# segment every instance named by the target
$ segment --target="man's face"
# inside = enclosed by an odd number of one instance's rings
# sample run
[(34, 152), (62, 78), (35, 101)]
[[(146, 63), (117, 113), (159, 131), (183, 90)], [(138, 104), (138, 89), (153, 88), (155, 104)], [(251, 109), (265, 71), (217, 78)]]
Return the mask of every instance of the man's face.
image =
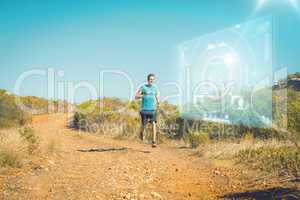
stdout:
[(151, 85), (155, 82), (155, 76), (150, 76), (148, 80), (148, 84)]

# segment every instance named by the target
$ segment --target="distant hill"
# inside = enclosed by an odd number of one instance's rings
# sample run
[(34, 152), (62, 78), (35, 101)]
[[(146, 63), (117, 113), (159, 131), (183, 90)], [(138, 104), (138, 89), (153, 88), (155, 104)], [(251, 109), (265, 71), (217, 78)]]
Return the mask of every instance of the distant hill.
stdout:
[(5, 127), (9, 127), (19, 125), (25, 125), (28, 121), (32, 120), (29, 114), (20, 109), (17, 105), (15, 101), (15, 96), (11, 94), (5, 90), (0, 90), (0, 128)]
[(71, 110), (73, 106), (66, 101), (62, 101), (46, 100), (48, 99), (32, 96), (18, 96), (9, 92), (5, 90), (0, 89), (0, 128), (24, 125), (31, 120), (31, 115), (39, 114), (52, 113), (63, 112), (67, 112)]
[(273, 86), (273, 109), (274, 121), (278, 122), (279, 127), (283, 127), (287, 126), (287, 129), (291, 131), (300, 133), (300, 73), (289, 74), (286, 79), (280, 80), (277, 84)]
[(22, 97), (18, 97), (20, 98), (20, 102), (26, 107), (31, 114), (37, 114), (52, 113), (63, 112), (67, 112), (72, 109), (72, 105), (67, 102), (68, 101), (56, 100), (50, 100), (43, 98), (32, 96), (26, 96)]
[(288, 89), (286, 88), (292, 89), (298, 91), (300, 91), (300, 73), (298, 72), (293, 74), (287, 75), (289, 76), (285, 79), (281, 80), (273, 86), (273, 88), (274, 90), (279, 89)]

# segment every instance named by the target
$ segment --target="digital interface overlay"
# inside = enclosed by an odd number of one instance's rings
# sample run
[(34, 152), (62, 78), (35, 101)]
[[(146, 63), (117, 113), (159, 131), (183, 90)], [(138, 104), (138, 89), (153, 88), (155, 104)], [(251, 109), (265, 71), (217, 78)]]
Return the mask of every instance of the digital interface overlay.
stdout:
[(180, 104), (180, 110), (182, 117), (196, 119), (233, 124), (240, 124), (255, 127), (268, 127), (272, 125), (272, 88), (273, 82), (272, 78), (273, 54), (273, 20), (271, 16), (256, 19), (228, 28), (224, 30), (209, 34), (184, 42), (179, 45), (179, 77), (180, 83), (183, 87), (182, 100)]

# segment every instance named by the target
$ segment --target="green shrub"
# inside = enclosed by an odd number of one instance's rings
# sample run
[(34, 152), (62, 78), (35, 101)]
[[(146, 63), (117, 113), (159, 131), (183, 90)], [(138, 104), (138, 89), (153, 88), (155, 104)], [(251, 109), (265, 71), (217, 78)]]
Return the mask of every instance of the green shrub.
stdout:
[(8, 149), (1, 149), (0, 152), (0, 166), (3, 167), (20, 167), (21, 165), (21, 161), (20, 156), (17, 152), (11, 151)]
[(184, 139), (192, 148), (196, 148), (201, 144), (205, 144), (209, 142), (210, 140), (209, 134), (208, 133), (200, 132), (191, 132), (187, 133), (184, 137)]
[[(114, 132), (112, 136), (115, 138), (133, 138), (138, 135), (140, 128), (140, 118), (139, 114), (140, 102), (138, 101), (123, 101), (119, 99), (115, 98), (102, 98), (104, 99), (86, 101), (78, 106), (74, 115), (73, 120), (73, 127), (80, 130), (92, 132), (95, 132), (95, 128), (98, 128), (97, 133), (103, 134)], [(177, 107), (173, 105), (164, 102), (159, 106), (163, 111), (165, 115), (159, 113), (158, 121), (160, 125), (164, 122), (164, 126), (160, 126), (161, 130), (156, 130), (162, 134), (169, 134), (173, 131), (174, 132), (173, 128), (179, 115)], [(111, 131), (114, 129), (115, 131)]]
[(248, 131), (248, 132), (245, 133), (243, 137), (244, 140), (253, 140), (254, 138), (252, 133)]
[(300, 154), (299, 149), (291, 146), (272, 147), (266, 146), (268, 147), (261, 147), (257, 149), (248, 149), (242, 150), (236, 155), (237, 161), (248, 165), (252, 168), (270, 172), (280, 173), (284, 171), (297, 177), (300, 175)]
[(39, 140), (38, 136), (35, 135), (34, 130), (28, 127), (27, 127), (20, 129), (19, 132), (22, 137), (28, 142), (28, 153), (31, 154), (37, 151), (39, 146)]
[(32, 96), (27, 96), (23, 97), (18, 97), (18, 100), (27, 108), (29, 113), (32, 114), (40, 114), (53, 113), (64, 112), (68, 112), (71, 105), (67, 102), (62, 100), (49, 100), (44, 98)]
[(11, 94), (7, 93), (8, 92), (4, 90), (0, 90), (0, 128), (6, 128), (16, 126), (20, 126), (24, 125), (30, 121), (31, 119), (28, 113), (25, 112), (18, 107), (15, 101), (15, 96)]

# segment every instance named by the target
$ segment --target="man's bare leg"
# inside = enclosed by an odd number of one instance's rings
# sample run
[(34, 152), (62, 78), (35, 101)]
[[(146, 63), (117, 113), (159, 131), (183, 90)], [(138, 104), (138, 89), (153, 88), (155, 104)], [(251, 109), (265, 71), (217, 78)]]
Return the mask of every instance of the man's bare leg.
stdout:
[(152, 122), (152, 127), (153, 135), (152, 146), (155, 147), (157, 146), (156, 139), (157, 135), (156, 128), (156, 122)]
[(141, 125), (140, 133), (139, 137), (142, 142), (144, 139), (145, 126), (143, 125)]

